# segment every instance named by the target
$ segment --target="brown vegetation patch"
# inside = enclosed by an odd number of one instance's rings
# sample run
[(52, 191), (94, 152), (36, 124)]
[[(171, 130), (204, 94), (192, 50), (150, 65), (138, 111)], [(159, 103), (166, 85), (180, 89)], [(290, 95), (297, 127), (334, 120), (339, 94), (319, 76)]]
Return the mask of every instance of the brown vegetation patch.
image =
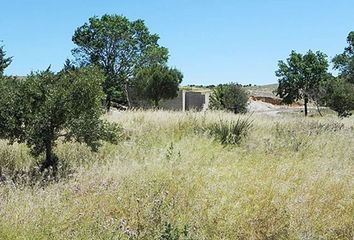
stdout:
[[(279, 98), (272, 97), (260, 96), (250, 96), (250, 99), (254, 101), (261, 101), (267, 103), (269, 103), (273, 105), (286, 105), (288, 104), (283, 103), (281, 99)], [(301, 106), (301, 104), (296, 102), (295, 103), (288, 105), (290, 106)]]

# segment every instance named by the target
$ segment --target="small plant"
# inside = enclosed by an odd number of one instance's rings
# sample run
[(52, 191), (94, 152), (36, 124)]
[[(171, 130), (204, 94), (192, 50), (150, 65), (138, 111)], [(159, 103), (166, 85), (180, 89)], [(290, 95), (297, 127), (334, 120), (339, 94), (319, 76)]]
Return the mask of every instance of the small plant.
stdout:
[(174, 227), (169, 223), (165, 223), (163, 231), (159, 239), (162, 240), (190, 240), (188, 228), (187, 226), (184, 226), (183, 230), (179, 229), (178, 227)]
[(248, 132), (252, 126), (252, 122), (249, 118), (245, 119), (240, 118), (235, 121), (227, 121), (221, 120), (217, 123), (210, 124), (208, 127), (209, 132), (211, 136), (212, 136), (223, 145), (232, 145), (239, 144), (244, 137), (247, 136)]

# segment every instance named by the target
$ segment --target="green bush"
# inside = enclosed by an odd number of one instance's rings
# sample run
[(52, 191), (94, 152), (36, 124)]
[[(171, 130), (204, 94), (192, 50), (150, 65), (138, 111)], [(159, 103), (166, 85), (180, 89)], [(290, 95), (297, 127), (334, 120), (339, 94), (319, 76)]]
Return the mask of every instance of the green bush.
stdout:
[(183, 230), (179, 229), (178, 227), (174, 227), (169, 223), (165, 223), (163, 231), (159, 239), (162, 240), (191, 240), (191, 239), (189, 236), (188, 226), (184, 226)]
[(217, 123), (213, 123), (208, 126), (208, 129), (211, 136), (212, 136), (223, 145), (232, 145), (239, 144), (243, 138), (247, 135), (249, 131), (252, 126), (252, 121), (248, 119), (250, 118), (244, 119), (239, 118), (235, 121), (227, 121), (221, 120)]
[(352, 113), (350, 112), (354, 110), (354, 84), (348, 82), (341, 79), (337, 79), (333, 81), (332, 81), (326, 85), (326, 95), (324, 100), (327, 106), (331, 109), (337, 112), (338, 116), (341, 117), (349, 117)]
[(234, 83), (218, 85), (213, 91), (210, 97), (210, 108), (217, 110), (226, 110), (234, 112), (235, 114), (240, 113), (247, 113), (247, 105), (249, 98), (247, 92), (243, 89), (241, 85)]

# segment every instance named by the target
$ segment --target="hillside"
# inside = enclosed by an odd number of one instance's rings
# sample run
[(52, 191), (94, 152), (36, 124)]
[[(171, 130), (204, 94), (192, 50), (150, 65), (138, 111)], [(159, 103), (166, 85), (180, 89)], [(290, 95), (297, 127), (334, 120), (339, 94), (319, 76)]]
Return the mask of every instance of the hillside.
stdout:
[(273, 92), (277, 89), (278, 85), (279, 84), (267, 84), (269, 85), (264, 85), (256, 86), (246, 87), (246, 88), (250, 93), (251, 96), (255, 96), (272, 97), (276, 97), (275, 93)]

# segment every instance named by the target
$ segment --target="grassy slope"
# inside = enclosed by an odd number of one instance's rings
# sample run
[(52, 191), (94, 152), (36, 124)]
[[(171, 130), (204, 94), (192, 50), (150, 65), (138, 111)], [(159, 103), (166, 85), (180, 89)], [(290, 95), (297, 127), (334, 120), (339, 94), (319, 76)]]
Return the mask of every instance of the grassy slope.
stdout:
[[(35, 186), (30, 187), (7, 184), (0, 185), (0, 239), (128, 239), (135, 236), (139, 239), (158, 239), (166, 222), (180, 229), (187, 225), (192, 239), (352, 239), (354, 235), (354, 128), (353, 118), (340, 121), (335, 118), (318, 119), (283, 116), (279, 119), (274, 117), (254, 115), (254, 126), (248, 138), (239, 147), (223, 147), (204, 134), (196, 131), (203, 123), (236, 118), (233, 114), (223, 113), (180, 113), (158, 112), (126, 112), (110, 118), (121, 123), (131, 137), (117, 146), (106, 146), (97, 154), (89, 153), (84, 147), (77, 145), (60, 145), (57, 151), (76, 171), (72, 178), (45, 187)], [(0, 159), (15, 159), (20, 167), (29, 161), (25, 151), (21, 146), (9, 147), (2, 145), (0, 149)], [(81, 165), (73, 164), (78, 159)]]
[(279, 84), (267, 84), (269, 85), (255, 86), (247, 87), (246, 89), (249, 91), (250, 95), (257, 96), (272, 97), (276, 97), (275, 93), (273, 92), (277, 89), (278, 85)]

